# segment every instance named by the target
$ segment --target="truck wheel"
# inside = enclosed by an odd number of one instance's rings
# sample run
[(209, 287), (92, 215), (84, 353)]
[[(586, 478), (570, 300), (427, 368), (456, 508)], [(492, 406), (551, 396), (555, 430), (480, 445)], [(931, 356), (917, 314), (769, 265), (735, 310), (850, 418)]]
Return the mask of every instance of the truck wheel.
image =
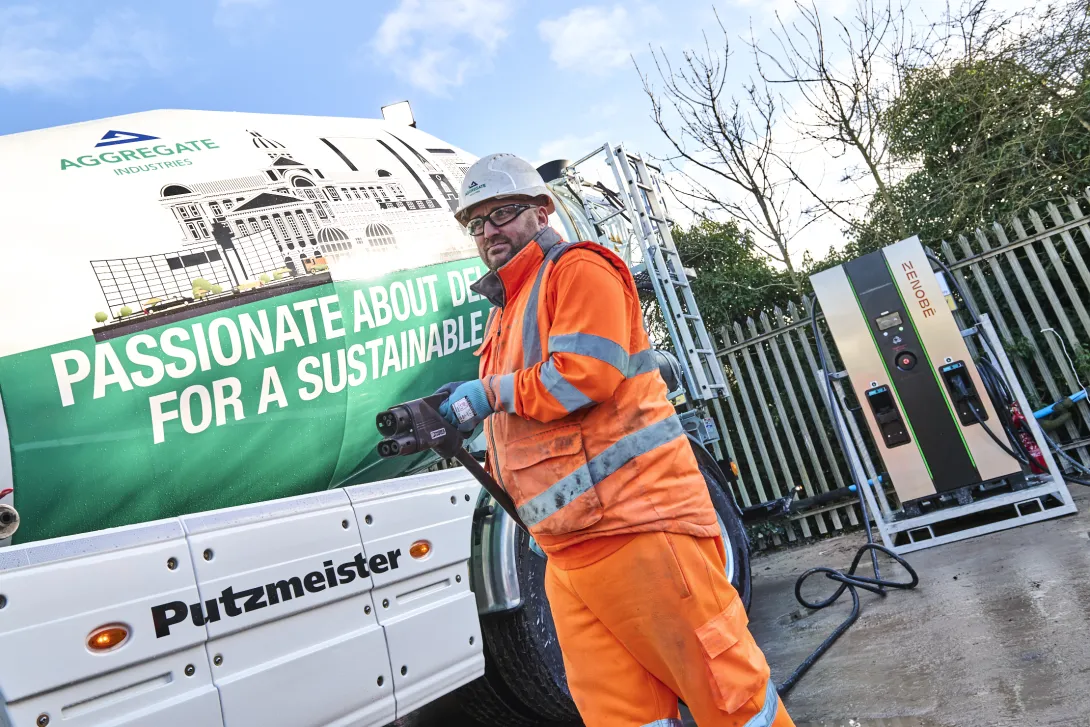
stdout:
[(463, 713), (483, 726), (508, 725), (512, 727), (540, 727), (545, 723), (528, 713), (527, 708), (523, 706), (495, 672), (494, 665), (486, 653), (486, 668), (485, 675), (462, 688), (459, 697), (459, 704)]
[(726, 569), (727, 576), (738, 593), (746, 610), (749, 610), (752, 596), (751, 569), (748, 537), (742, 523), (740, 514), (734, 503), (728, 480), (712, 456), (700, 444), (690, 440), (702, 474), (707, 485), (710, 497), (718, 518), (727, 558)]
[[(481, 625), (485, 648), (486, 674), (483, 678), (490, 690), (505, 702), (509, 710), (523, 719), (532, 719), (531, 724), (553, 726), (582, 724), (567, 686), (562, 657), (544, 587), (546, 560), (530, 551), (528, 535), (520, 530), (517, 534), (518, 542), (517, 564), (522, 604), (516, 611), (482, 616)], [(493, 717), (487, 724), (509, 724)], [(466, 710), (474, 717), (473, 705), (467, 701)]]
[(728, 578), (737, 591), (746, 610), (749, 610), (752, 596), (751, 581), (751, 572), (747, 536), (742, 523), (728, 497), (720, 487), (702, 468), (705, 478), (708, 483), (709, 494), (717, 514), (724, 542), (724, 548), (727, 557), (726, 572)]

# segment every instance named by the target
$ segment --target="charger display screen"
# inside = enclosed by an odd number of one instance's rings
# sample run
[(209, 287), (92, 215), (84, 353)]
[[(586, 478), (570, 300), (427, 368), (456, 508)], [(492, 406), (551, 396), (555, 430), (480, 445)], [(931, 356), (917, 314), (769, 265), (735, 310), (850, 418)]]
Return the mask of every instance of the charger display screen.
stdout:
[(895, 311), (878, 317), (875, 321), (880, 331), (884, 331), (896, 327), (901, 326), (903, 323), (900, 312)]

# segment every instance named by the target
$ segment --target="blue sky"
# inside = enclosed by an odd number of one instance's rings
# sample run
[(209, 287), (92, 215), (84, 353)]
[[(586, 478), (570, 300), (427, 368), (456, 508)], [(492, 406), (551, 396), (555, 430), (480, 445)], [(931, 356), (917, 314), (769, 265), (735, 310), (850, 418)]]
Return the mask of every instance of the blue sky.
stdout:
[[(582, 153), (601, 140), (613, 139), (665, 151), (648, 117), (648, 105), (629, 54), (647, 64), (649, 42), (673, 52), (700, 41), (700, 28), (711, 22), (712, 4), (706, 1), (624, 2), (501, 0), (311, 0), (192, 0), (186, 3), (119, 0), (0, 1), (0, 134), (163, 107), (344, 116), (379, 117), (382, 104), (409, 99), (421, 128), (479, 155), (503, 149), (537, 160)], [(719, 2), (722, 17), (744, 31), (753, 6)]]
[[(380, 118), (382, 105), (409, 99), (420, 128), (477, 155), (508, 150), (535, 162), (580, 156), (605, 141), (619, 141), (651, 155), (666, 156), (671, 150), (649, 117), (650, 107), (632, 60), (654, 75), (649, 46), (661, 49), (676, 63), (684, 50), (702, 47), (705, 28), (713, 45), (721, 41), (713, 12), (717, 11), (732, 38), (731, 93), (738, 94), (751, 72), (743, 39), (752, 30), (766, 41), (778, 11), (789, 24), (796, 14), (793, 0), (308, 0), (142, 0), (0, 0), (0, 135), (158, 108), (177, 108)], [(845, 241), (837, 222), (801, 225), (801, 208), (810, 202), (797, 194), (790, 202), (800, 233), (792, 244), (795, 256), (808, 249), (818, 255)], [(836, 186), (848, 161), (814, 148), (804, 150), (801, 167), (816, 187)], [(825, 22), (848, 17), (855, 0), (816, 0)], [(912, 16), (936, 15), (946, 0), (913, 0)], [(992, 0), (997, 6), (1018, 7), (1024, 0)], [(716, 194), (735, 197), (739, 191), (721, 188)], [(674, 218), (688, 217), (675, 205)]]

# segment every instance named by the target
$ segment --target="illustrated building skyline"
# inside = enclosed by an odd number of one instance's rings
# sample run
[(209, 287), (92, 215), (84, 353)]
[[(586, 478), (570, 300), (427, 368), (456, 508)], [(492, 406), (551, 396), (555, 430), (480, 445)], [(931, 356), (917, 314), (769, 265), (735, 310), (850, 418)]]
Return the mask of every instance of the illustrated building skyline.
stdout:
[[(458, 229), (450, 214), (457, 206), (457, 190), (469, 165), (452, 149), (429, 149), (427, 156), (392, 133), (386, 137), (319, 137), (346, 167), (331, 175), (298, 159), (284, 144), (248, 129), (253, 145), (267, 156), (270, 163), (255, 175), (195, 183), (168, 182), (160, 190), (160, 201), (180, 226), (183, 250), (133, 258), (91, 261), (109, 307), (115, 310), (126, 304), (134, 308), (151, 298), (189, 297), (193, 280), (200, 277), (227, 288), (286, 267), (295, 276), (321, 259), (333, 269), (340, 261), (361, 256), (385, 256), (402, 249), (406, 240), (449, 240), (447, 248), (427, 253), (437, 260), (421, 259), (420, 265), (475, 255), (474, 243)], [(438, 167), (428, 155), (443, 159)]]

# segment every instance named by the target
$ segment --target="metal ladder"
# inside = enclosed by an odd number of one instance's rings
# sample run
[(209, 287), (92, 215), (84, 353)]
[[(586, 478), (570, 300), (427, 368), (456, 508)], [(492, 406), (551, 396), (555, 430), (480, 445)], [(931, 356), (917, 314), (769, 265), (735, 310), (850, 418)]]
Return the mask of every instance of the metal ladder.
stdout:
[(634, 276), (646, 273), (652, 284), (692, 398), (705, 401), (716, 399), (729, 394), (721, 365), (718, 361), (670, 231), (671, 221), (667, 218), (656, 168), (647, 165), (640, 155), (627, 153), (623, 146), (606, 144), (568, 166), (579, 187), (585, 186), (578, 174), (578, 167), (603, 153), (617, 183), (617, 192), (601, 187), (606, 204), (599, 198), (575, 190), (587, 216), (595, 225), (601, 243), (614, 249), (627, 242), (626, 237), (634, 237), (642, 253), (642, 263), (632, 267)]

